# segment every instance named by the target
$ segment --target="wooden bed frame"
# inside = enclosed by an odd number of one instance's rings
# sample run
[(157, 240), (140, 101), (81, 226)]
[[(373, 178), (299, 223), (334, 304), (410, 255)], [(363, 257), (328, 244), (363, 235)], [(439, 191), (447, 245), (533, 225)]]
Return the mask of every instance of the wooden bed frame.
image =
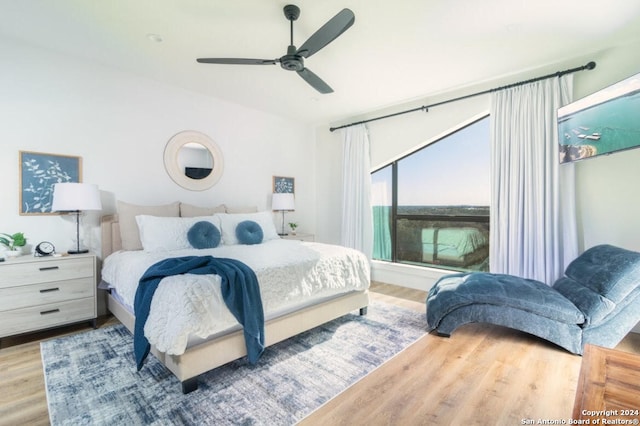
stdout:
[[(152, 344), (151, 353), (181, 381), (183, 394), (197, 389), (199, 375), (234, 360), (244, 357), (247, 353), (242, 329), (190, 347), (181, 355), (168, 355), (158, 351)], [(265, 322), (265, 346), (269, 346), (359, 309), (361, 315), (365, 315), (369, 300), (368, 290), (344, 294), (335, 298)], [(102, 259), (121, 248), (120, 230), (117, 215), (102, 216), (101, 223), (102, 245)], [(109, 311), (133, 333), (135, 318), (130, 311), (108, 293), (107, 303)]]

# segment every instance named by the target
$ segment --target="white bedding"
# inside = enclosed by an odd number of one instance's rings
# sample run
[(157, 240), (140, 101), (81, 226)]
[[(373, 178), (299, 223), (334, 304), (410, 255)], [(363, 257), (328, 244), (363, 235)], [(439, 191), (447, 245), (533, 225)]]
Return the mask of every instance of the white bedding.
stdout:
[[(189, 249), (167, 252), (121, 251), (112, 254), (105, 259), (102, 271), (102, 279), (115, 289), (123, 302), (132, 308), (139, 279), (150, 266), (161, 260), (172, 257), (208, 255), (238, 259), (253, 269), (259, 282), (266, 321), (310, 303), (353, 291), (363, 291), (369, 287), (370, 271), (368, 259), (360, 252), (340, 246), (280, 239), (276, 239), (255, 245), (232, 245), (203, 250)], [(216, 275), (200, 275), (187, 274), (163, 278), (152, 300), (150, 313), (145, 326), (145, 336), (159, 351), (175, 355), (183, 354), (193, 336), (203, 339), (231, 328), (238, 327), (238, 323), (224, 304), (220, 289), (220, 278)]]

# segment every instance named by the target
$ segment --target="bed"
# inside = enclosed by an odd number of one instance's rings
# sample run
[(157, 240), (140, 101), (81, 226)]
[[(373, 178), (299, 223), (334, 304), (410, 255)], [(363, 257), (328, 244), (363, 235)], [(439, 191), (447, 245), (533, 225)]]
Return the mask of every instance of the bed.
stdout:
[[(369, 299), (368, 291), (370, 276), (368, 259), (360, 252), (340, 246), (283, 239), (277, 236), (270, 212), (237, 214), (216, 213), (212, 216), (187, 218), (172, 217), (166, 218), (144, 215), (155, 227), (146, 225), (140, 228), (140, 239), (145, 240), (144, 231), (149, 235), (151, 231), (163, 229), (161, 240), (180, 240), (182, 231), (175, 233), (170, 229), (183, 229), (196, 221), (215, 219), (221, 230), (221, 244), (216, 248), (200, 249), (185, 247), (174, 250), (129, 249), (122, 241), (131, 237), (130, 224), (122, 224), (123, 218), (119, 208), (119, 214), (102, 217), (101, 223), (103, 266), (101, 288), (108, 288), (107, 301), (109, 311), (133, 333), (135, 322), (133, 303), (137, 281), (147, 268), (156, 262), (168, 258), (184, 256), (204, 256), (225, 257), (240, 260), (253, 269), (258, 279), (264, 312), (265, 347), (269, 346), (353, 311), (365, 314)], [(151, 345), (151, 352), (180, 380), (184, 394), (198, 388), (198, 375), (247, 355), (242, 328), (227, 309), (220, 296), (220, 277), (213, 275), (186, 275), (163, 278), (154, 296), (145, 331)], [(265, 229), (265, 239), (261, 244), (241, 245), (226, 231), (248, 217), (262, 223)], [(186, 306), (187, 315), (174, 306)], [(192, 316), (194, 312), (201, 317), (196, 322)], [(131, 212), (127, 212), (126, 222), (131, 220)], [(182, 223), (177, 228), (166, 223)], [(224, 217), (224, 225), (219, 217)]]
[(479, 229), (472, 227), (432, 227), (422, 229), (421, 239), (422, 243), (422, 258), (423, 262), (438, 264), (445, 264), (451, 266), (465, 267), (482, 262), (488, 255), (489, 244), (487, 236)]

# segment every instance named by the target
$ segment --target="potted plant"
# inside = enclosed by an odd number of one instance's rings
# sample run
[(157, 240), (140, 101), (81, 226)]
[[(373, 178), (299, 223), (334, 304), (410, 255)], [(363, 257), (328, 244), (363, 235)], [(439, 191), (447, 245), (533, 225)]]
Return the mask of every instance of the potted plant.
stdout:
[(292, 234), (292, 235), (296, 235), (296, 229), (298, 226), (298, 224), (294, 222), (289, 222), (288, 224), (291, 230)]
[(22, 232), (12, 234), (2, 233), (0, 235), (0, 243), (9, 249), (5, 253), (5, 255), (11, 257), (20, 256), (22, 253), (22, 249), (26, 244), (27, 240)]

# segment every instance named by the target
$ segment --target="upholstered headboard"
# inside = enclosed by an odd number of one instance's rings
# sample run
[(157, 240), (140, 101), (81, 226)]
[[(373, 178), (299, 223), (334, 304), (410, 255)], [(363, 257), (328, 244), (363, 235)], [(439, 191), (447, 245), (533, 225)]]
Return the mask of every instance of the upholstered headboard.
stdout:
[[(257, 206), (229, 206), (222, 204), (215, 207), (200, 207), (178, 202), (156, 206), (141, 206), (118, 201), (118, 214), (108, 215), (101, 217), (101, 232), (102, 242), (101, 247), (102, 259), (121, 249), (132, 250), (142, 249), (137, 232), (135, 217), (138, 213), (155, 216), (193, 217), (210, 215), (216, 213), (247, 213), (258, 212)], [(124, 245), (121, 227), (124, 232)], [(122, 225), (119, 221), (122, 217)]]
[(118, 214), (102, 216), (101, 221), (101, 232), (102, 244), (101, 242), (102, 259), (104, 259), (112, 253), (121, 249), (122, 249), (120, 230), (118, 219)]

